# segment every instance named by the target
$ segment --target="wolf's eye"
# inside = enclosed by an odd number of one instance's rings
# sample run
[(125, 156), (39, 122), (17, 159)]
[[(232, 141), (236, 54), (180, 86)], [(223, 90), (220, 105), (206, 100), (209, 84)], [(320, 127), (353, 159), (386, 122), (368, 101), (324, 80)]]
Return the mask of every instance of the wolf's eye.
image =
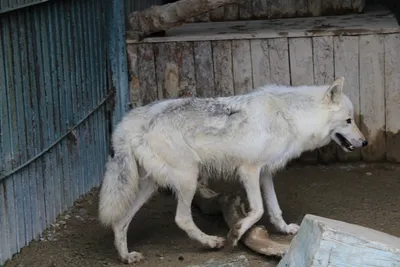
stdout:
[(351, 119), (350, 118), (345, 121), (349, 124), (351, 124)]

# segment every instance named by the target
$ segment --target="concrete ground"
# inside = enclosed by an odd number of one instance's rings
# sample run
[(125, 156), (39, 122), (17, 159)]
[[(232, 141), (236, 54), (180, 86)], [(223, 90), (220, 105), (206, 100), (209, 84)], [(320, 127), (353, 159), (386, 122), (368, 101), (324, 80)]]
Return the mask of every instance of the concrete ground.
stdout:
[[(304, 215), (308, 213), (358, 224), (389, 233), (400, 237), (400, 165), (380, 164), (367, 165), (363, 164), (327, 165), (324, 166), (291, 167), (276, 176), (275, 180), (277, 193), (286, 222), (300, 223)], [(101, 227), (97, 220), (97, 190), (94, 190), (77, 202), (75, 206), (61, 216), (56, 224), (44, 236), (42, 240), (33, 242), (4, 266), (8, 267), (67, 267), (127, 266), (119, 261), (113, 243), (112, 230)], [(172, 195), (161, 193), (142, 208), (132, 222), (129, 233), (129, 248), (142, 252), (147, 260), (135, 266), (145, 267), (158, 266), (186, 266), (203, 263), (210, 259), (224, 260), (245, 254), (251, 266), (259, 266), (274, 267), (279, 260), (258, 255), (241, 245), (232, 252), (206, 250), (194, 241), (190, 241), (183, 232), (174, 224), (174, 218), (176, 202)], [(220, 216), (206, 216), (198, 213), (197, 209), (193, 208), (195, 221), (201, 229), (210, 234), (226, 235), (228, 230)], [(290, 238), (275, 234), (272, 238), (289, 242)]]

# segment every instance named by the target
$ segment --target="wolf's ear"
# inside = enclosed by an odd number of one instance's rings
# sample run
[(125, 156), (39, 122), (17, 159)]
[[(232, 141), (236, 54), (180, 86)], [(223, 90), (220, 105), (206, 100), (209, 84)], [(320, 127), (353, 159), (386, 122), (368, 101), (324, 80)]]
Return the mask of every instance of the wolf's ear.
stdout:
[(336, 104), (340, 102), (342, 97), (343, 89), (344, 77), (340, 77), (334, 81), (326, 91), (324, 97), (324, 101), (326, 101), (329, 103), (336, 103)]

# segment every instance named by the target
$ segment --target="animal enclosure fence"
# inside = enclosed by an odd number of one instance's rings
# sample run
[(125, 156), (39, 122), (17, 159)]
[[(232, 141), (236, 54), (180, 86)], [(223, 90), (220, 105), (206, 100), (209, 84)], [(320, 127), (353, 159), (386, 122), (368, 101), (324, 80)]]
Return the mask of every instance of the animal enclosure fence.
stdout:
[(0, 266), (33, 239), (38, 238), (45, 229), (53, 223), (60, 212), (72, 205), (74, 201), (101, 182), (104, 165), (107, 160), (110, 129), (120, 118), (126, 109), (125, 93), (127, 86), (123, 10), (120, 1), (96, 0), (37, 1), (33, 0), (17, 1), (2, 0), (0, 4), (0, 166)]
[(139, 106), (154, 100), (180, 96), (186, 93), (205, 97), (226, 96), (243, 93), (263, 84), (272, 83), (299, 85), (326, 84), (341, 76), (345, 76), (345, 90), (355, 105), (355, 120), (371, 144), (361, 152), (345, 153), (333, 145), (315, 151), (304, 153), (301, 158), (302, 162), (369, 161), (385, 161), (400, 162), (400, 141), (399, 137), (400, 123), (398, 119), (400, 107), (400, 29), (393, 15), (386, 11), (377, 11), (368, 13), (329, 17), (281, 19), (262, 21), (244, 21), (207, 23), (191, 23), (169, 30), (164, 37), (149, 37), (140, 42), (127, 40), (127, 45), (130, 75), (130, 87), (132, 106)]

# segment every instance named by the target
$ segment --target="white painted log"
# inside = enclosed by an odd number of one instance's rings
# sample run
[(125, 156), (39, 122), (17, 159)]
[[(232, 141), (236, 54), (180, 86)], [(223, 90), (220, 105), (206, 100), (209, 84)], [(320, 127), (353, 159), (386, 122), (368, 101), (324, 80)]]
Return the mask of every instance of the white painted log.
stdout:
[(400, 266), (400, 238), (368, 228), (344, 222), (311, 215), (306, 215), (302, 222), (299, 232), (292, 241), (288, 251), (279, 263), (277, 267), (323, 267), (327, 266), (332, 267), (379, 267)]

